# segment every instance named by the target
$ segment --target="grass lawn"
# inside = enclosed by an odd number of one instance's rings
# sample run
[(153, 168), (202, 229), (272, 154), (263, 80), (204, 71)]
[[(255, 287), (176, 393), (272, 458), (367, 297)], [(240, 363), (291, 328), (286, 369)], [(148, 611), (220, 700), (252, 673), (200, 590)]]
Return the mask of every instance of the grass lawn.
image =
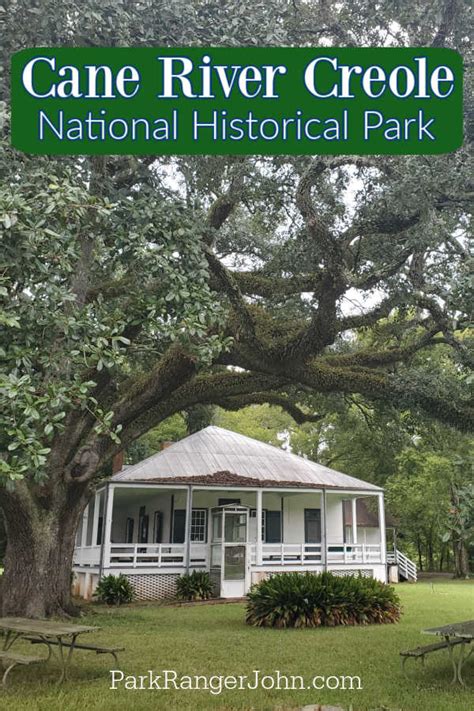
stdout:
[[(126, 674), (137, 675), (167, 669), (190, 675), (251, 675), (254, 669), (271, 674), (302, 675), (307, 682), (317, 675), (360, 676), (363, 690), (225, 690), (218, 696), (206, 691), (110, 690), (110, 669), (115, 668), (111, 656), (98, 657), (89, 652), (76, 652), (69, 679), (60, 689), (53, 684), (58, 673), (57, 663), (30, 669), (18, 668), (11, 673), (8, 689), (0, 693), (0, 707), (14, 711), (29, 709), (53, 710), (98, 709), (194, 709), (294, 709), (305, 705), (321, 703), (361, 711), (380, 709), (415, 711), (441, 711), (474, 709), (474, 654), (465, 665), (464, 678), (471, 686), (471, 690), (450, 686), (452, 672), (447, 653), (443, 649), (427, 659), (424, 672), (419, 662), (407, 661), (408, 681), (401, 673), (399, 651), (435, 640), (419, 633), (422, 628), (474, 618), (474, 583), (452, 581), (398, 585), (404, 609), (402, 621), (396, 625), (304, 630), (251, 629), (244, 624), (244, 606), (240, 604), (181, 607), (139, 604), (123, 608), (109, 609), (93, 605), (87, 607), (83, 622), (101, 626), (102, 631), (90, 637), (91, 642), (126, 646), (120, 658), (120, 667)], [(40, 654), (40, 649), (24, 644), (16, 647)]]

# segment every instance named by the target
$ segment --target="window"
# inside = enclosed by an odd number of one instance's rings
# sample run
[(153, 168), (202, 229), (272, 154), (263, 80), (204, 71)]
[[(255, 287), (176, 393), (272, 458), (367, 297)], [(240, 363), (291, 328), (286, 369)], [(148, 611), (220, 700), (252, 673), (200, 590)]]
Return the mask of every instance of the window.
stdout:
[(207, 509), (192, 509), (191, 526), (191, 542), (207, 542)]
[(218, 506), (231, 505), (231, 504), (240, 505), (242, 499), (238, 498), (219, 498), (218, 501)]
[[(207, 509), (196, 509), (198, 508), (192, 510), (191, 523), (191, 542), (207, 542)], [(173, 543), (184, 543), (185, 539), (186, 511), (183, 509), (176, 509), (173, 513)]]

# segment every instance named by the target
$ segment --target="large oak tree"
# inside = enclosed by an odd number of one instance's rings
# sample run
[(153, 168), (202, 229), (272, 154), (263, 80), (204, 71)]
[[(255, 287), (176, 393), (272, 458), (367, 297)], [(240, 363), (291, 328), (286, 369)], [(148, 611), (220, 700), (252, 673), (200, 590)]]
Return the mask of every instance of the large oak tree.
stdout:
[[(256, 401), (280, 404), (299, 421), (320, 416), (303, 405), (305, 392), (358, 394), (426, 413), (462, 430), (472, 426), (473, 412), (464, 377), (470, 360), (469, 341), (456, 335), (466, 329), (469, 310), (467, 232), (468, 171), (465, 148), (450, 156), (396, 158), (218, 157), (155, 159), (151, 157), (76, 159), (21, 155), (5, 145), (1, 155), (4, 265), (0, 273), (3, 307), (2, 445), (0, 502), (8, 537), (3, 586), (3, 613), (36, 616), (71, 611), (69, 586), (74, 535), (80, 515), (99, 478), (108, 472), (112, 456), (165, 418), (198, 404), (218, 404), (231, 410)], [(11, 0), (5, 41), (5, 62), (12, 51), (34, 45), (146, 45), (381, 44), (454, 46), (467, 53), (463, 2), (338, 2), (198, 2)], [(448, 344), (458, 377), (418, 371), (414, 354), (441, 342)], [(367, 346), (352, 334), (369, 326), (381, 335)]]

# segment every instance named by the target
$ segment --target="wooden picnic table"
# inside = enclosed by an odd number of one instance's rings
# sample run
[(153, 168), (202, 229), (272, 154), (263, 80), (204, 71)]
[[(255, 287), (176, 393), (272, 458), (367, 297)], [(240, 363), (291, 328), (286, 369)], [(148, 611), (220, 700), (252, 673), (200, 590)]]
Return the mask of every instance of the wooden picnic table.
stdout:
[[(444, 637), (448, 650), (454, 673), (453, 680), (454, 684), (457, 680), (461, 685), (465, 685), (462, 676), (462, 669), (465, 663), (474, 651), (474, 643), (467, 656), (465, 653), (466, 648), (474, 641), (474, 619), (461, 622), (423, 630), (422, 633)], [(455, 646), (460, 648), (459, 658), (456, 660), (454, 652)]]
[[(36, 620), (25, 618), (0, 618), (0, 629), (5, 635), (3, 649), (6, 653), (18, 639), (24, 639), (28, 641), (47, 645), (49, 653), (45, 662), (50, 659), (53, 646), (57, 646), (61, 665), (61, 675), (58, 683), (64, 681), (76, 645), (76, 641), (79, 635), (99, 630), (100, 627), (80, 625), (44, 620)], [(67, 654), (64, 653), (67, 648)]]

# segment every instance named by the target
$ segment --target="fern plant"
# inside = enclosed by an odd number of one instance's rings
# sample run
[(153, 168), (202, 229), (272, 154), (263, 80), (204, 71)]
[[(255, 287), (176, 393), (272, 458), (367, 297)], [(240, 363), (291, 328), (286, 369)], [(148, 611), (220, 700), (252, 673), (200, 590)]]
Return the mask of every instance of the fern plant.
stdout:
[(103, 577), (99, 582), (95, 591), (94, 596), (101, 602), (111, 605), (118, 605), (131, 602), (134, 596), (134, 590), (126, 575), (121, 574), (117, 576), (111, 575)]
[(393, 588), (375, 579), (351, 576), (339, 577), (327, 572), (318, 575), (310, 573), (283, 573), (274, 575), (253, 586), (249, 593), (246, 614), (246, 621), (249, 625), (281, 628), (292, 627), (308, 627), (369, 624), (374, 623), (393, 623), (399, 620), (401, 611), (399, 598)]
[(186, 574), (179, 577), (177, 581), (177, 598), (180, 600), (192, 601), (209, 599), (213, 594), (213, 586), (209, 574), (204, 571), (194, 571), (190, 574)]

